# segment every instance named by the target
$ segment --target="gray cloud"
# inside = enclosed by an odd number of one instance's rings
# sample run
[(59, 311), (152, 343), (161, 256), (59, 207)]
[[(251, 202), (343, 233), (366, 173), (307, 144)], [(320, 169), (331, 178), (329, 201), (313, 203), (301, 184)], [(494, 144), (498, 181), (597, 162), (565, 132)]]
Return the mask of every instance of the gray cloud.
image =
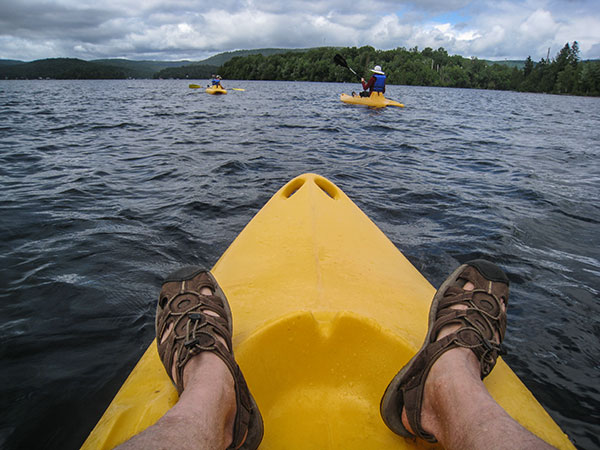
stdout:
[(552, 0), (530, 0), (525, 3), (513, 0), (503, 2), (458, 0), (422, 0), (408, 1), (374, 0), (365, 12), (365, 4), (344, 0), (298, 1), (222, 0), (216, 9), (208, 2), (197, 0), (177, 0), (170, 2), (147, 0), (140, 4), (127, 0), (104, 0), (102, 4), (88, 0), (4, 0), (0, 5), (0, 57), (27, 60), (49, 57), (66, 56), (90, 59), (101, 57), (125, 57), (135, 59), (200, 59), (222, 51), (268, 47), (358, 46), (367, 45), (382, 49), (401, 47), (445, 47), (449, 53), (486, 58), (524, 58), (530, 54), (535, 60), (544, 55), (548, 47), (559, 49), (568, 41), (579, 40), (582, 56), (597, 54), (600, 43), (600, 21), (590, 0), (573, 0), (566, 8), (565, 3)]
[(91, 8), (75, 9), (57, 4), (47, 3), (41, 3), (34, 5), (26, 3), (17, 3), (12, 5), (8, 2), (2, 2), (0, 6), (0, 28), (2, 35), (12, 35), (20, 37), (47, 37), (52, 38), (75, 34), (76, 36), (93, 35), (92, 31), (111, 18), (117, 15), (113, 12), (103, 9)]

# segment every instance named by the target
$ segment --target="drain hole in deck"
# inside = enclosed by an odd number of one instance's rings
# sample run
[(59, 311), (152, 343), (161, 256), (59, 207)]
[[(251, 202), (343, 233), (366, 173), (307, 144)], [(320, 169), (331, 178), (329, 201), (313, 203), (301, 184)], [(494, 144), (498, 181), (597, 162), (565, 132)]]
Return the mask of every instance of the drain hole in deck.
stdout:
[(335, 185), (332, 184), (332, 183), (325, 179), (321, 179), (317, 178), (315, 182), (320, 189), (327, 194), (330, 198), (335, 199), (338, 197), (338, 191)]
[(293, 196), (303, 185), (305, 181), (306, 180), (300, 179), (296, 179), (298, 180), (294, 180), (288, 184), (283, 193), (284, 198), (289, 198)]

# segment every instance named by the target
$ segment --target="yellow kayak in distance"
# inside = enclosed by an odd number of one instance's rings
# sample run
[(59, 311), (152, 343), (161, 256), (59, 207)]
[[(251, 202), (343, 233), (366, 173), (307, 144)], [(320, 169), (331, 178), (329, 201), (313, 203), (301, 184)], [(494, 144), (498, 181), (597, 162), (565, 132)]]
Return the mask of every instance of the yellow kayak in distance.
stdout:
[(394, 106), (404, 108), (404, 104), (386, 98), (383, 93), (376, 92), (372, 92), (369, 97), (361, 97), (358, 95), (353, 95), (341, 94), (340, 100), (345, 103), (352, 104), (363, 105), (374, 108), (381, 108), (389, 106)]
[[(236, 357), (263, 417), (266, 432), (259, 449), (351, 449), (362, 450), (436, 448), (440, 446), (398, 436), (386, 427), (379, 413), (380, 400), (389, 382), (418, 350), (427, 332), (428, 312), (435, 289), (366, 215), (332, 182), (316, 174), (303, 174), (285, 184), (250, 221), (213, 267), (212, 272), (228, 298), (233, 316), (233, 343)], [(155, 423), (178, 399), (177, 393), (159, 359), (155, 340), (141, 358), (84, 444), (83, 449), (110, 449)], [(490, 393), (513, 418), (546, 441), (559, 448), (575, 449), (568, 438), (503, 360), (499, 358), (497, 365), (484, 381)]]
[(221, 87), (217, 86), (211, 86), (206, 89), (206, 93), (214, 95), (222, 95), (227, 94), (227, 90)]

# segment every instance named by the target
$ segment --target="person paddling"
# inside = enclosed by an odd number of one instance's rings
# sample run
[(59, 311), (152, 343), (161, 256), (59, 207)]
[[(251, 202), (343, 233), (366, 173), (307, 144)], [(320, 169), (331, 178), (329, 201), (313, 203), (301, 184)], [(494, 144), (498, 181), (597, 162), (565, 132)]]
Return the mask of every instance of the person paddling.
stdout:
[(213, 87), (223, 88), (221, 81), (222, 79), (220, 75), (212, 75), (212, 78), (211, 83)]
[(385, 87), (386, 77), (380, 66), (376, 65), (371, 71), (373, 74), (367, 83), (363, 77), (361, 80), (363, 90), (360, 94), (361, 97), (369, 97), (372, 92), (380, 92), (381, 94), (385, 93)]

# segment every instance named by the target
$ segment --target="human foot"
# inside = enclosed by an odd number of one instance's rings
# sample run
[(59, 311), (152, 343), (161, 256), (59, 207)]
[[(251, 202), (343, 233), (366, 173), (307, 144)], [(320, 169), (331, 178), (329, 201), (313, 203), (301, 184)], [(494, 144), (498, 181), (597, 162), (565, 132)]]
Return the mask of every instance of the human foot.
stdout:
[[(230, 448), (255, 449), (261, 443), (263, 432), (263, 424), (259, 410), (247, 386), (242, 373), (233, 356), (231, 311), (225, 295), (210, 272), (196, 267), (186, 267), (172, 274), (165, 279), (160, 295), (157, 309), (156, 324), (158, 353), (180, 395), (184, 388), (204, 382), (220, 371), (224, 374), (215, 381), (226, 386), (232, 378), (235, 390), (235, 419), (233, 429), (233, 442)], [(231, 375), (223, 371), (223, 363)]]
[(474, 376), (475, 381), (482, 379), (491, 371), (501, 350), (500, 344), (506, 328), (506, 308), (508, 297), (508, 279), (501, 269), (491, 263), (481, 260), (475, 260), (462, 265), (449, 276), (434, 296), (430, 310), (428, 331), (424, 344), (418, 352), (388, 385), (380, 406), (382, 418), (388, 427), (398, 434), (407, 437), (415, 435), (431, 442), (436, 442), (435, 434), (437, 417), (430, 387), (441, 381), (438, 376), (454, 375), (460, 369), (462, 376)]

